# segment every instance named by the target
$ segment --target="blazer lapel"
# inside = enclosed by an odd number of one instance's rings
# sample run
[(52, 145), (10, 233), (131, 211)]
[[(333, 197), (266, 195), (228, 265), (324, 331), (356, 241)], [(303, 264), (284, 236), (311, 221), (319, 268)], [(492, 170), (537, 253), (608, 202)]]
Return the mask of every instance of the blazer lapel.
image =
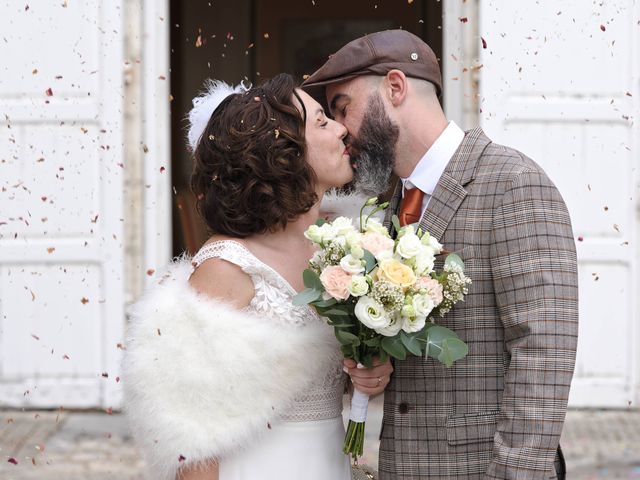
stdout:
[(441, 240), (448, 226), (467, 194), (465, 187), (473, 178), (477, 161), (490, 141), (479, 128), (467, 131), (461, 144), (448, 164), (436, 186), (419, 224), (423, 231), (427, 231), (436, 239)]

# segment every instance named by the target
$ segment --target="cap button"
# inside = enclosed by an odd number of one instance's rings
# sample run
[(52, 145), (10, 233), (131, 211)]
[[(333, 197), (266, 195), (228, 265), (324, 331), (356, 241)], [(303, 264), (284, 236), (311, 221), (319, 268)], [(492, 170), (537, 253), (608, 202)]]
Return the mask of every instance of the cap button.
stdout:
[(418, 58), (418, 54), (416, 52), (412, 52), (410, 56), (411, 60), (416, 61)]

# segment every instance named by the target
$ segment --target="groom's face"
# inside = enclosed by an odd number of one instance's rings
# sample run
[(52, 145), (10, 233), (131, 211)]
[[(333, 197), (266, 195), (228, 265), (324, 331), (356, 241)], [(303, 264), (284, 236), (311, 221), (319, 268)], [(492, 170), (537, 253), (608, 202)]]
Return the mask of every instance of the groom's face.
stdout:
[(351, 155), (356, 189), (368, 195), (379, 195), (388, 189), (395, 164), (395, 148), (399, 133), (397, 125), (390, 119), (378, 88), (379, 82), (371, 78), (360, 77), (335, 85), (329, 85), (326, 90), (327, 102), (333, 117), (347, 128), (348, 136), (345, 140)]

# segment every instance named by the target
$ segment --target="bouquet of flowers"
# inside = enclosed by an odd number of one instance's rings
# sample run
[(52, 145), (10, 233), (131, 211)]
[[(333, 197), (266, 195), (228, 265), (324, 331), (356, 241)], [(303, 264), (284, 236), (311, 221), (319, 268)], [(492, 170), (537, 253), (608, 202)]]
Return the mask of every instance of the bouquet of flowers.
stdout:
[[(306, 230), (305, 236), (319, 247), (303, 274), (305, 289), (294, 298), (295, 305), (311, 304), (333, 327), (345, 358), (352, 358), (361, 366), (372, 368), (375, 357), (384, 363), (390, 356), (403, 361), (408, 355), (429, 356), (448, 366), (468, 353), (467, 345), (452, 331), (436, 324), (436, 319), (450, 311), (454, 304), (463, 299), (471, 280), (464, 275), (464, 265), (459, 256), (452, 253), (447, 254), (442, 271), (434, 271), (435, 257), (443, 252), (442, 245), (428, 233), (409, 225), (401, 228), (395, 215), (392, 220), (398, 234), (394, 241), (385, 226), (371, 216), (387, 207), (387, 203), (375, 207), (377, 199), (373, 197), (365, 203), (360, 212), (360, 226), (357, 230), (350, 218), (339, 217), (331, 222), (320, 220)], [(368, 401), (367, 395), (354, 389), (349, 420), (343, 451), (356, 459), (363, 454), (364, 431)], [(366, 208), (371, 210), (363, 221), (363, 215)]]

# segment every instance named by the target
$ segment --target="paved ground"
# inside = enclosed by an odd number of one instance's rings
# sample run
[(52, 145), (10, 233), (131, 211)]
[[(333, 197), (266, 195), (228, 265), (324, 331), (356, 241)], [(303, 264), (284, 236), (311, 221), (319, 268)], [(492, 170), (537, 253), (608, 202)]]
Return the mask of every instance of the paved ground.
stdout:
[[(123, 480), (144, 479), (144, 465), (130, 439), (123, 416), (101, 412), (70, 412), (0, 411), (0, 477), (4, 480)], [(568, 413), (562, 440), (568, 466), (569, 480), (624, 479), (640, 479), (640, 409), (620, 411), (601, 411), (575, 410)], [(377, 435), (381, 414), (380, 401), (371, 404), (367, 433), (365, 463), (376, 464)]]

